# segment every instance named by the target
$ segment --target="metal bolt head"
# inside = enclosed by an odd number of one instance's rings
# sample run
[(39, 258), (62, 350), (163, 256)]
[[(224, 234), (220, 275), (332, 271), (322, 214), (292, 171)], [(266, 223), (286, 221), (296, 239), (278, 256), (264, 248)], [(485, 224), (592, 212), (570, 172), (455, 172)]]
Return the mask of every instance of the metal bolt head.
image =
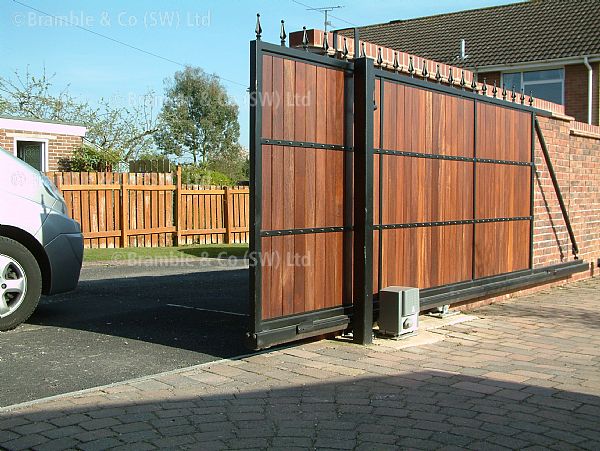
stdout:
[(7, 285), (6, 284), (2, 284), (0, 287), (2, 289), (6, 289), (7, 287)]

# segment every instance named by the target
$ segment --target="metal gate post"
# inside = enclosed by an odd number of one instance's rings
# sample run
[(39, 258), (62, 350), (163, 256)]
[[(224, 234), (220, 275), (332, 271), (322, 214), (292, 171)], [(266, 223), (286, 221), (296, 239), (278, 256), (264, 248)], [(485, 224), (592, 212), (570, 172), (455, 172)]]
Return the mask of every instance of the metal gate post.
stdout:
[(354, 239), (354, 306), (353, 325), (354, 343), (367, 344), (372, 343), (373, 335), (372, 329), (373, 323), (373, 148), (374, 80), (374, 68), (373, 59), (363, 57), (355, 60), (354, 67), (354, 212), (355, 216)]
[(257, 40), (251, 42), (250, 47), (250, 159), (250, 216), (249, 251), (250, 263), (249, 268), (250, 274), (249, 293), (252, 312), (250, 330), (246, 335), (246, 345), (252, 349), (257, 349), (257, 333), (260, 329), (262, 317), (262, 273), (261, 238), (260, 233), (262, 221), (262, 146), (261, 142), (262, 128), (262, 63), (261, 42), (257, 33)]

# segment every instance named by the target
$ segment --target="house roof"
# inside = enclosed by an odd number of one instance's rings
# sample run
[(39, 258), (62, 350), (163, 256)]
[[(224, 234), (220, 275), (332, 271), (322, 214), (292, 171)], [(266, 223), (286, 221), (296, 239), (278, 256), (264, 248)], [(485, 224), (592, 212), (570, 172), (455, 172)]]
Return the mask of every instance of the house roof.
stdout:
[(0, 115), (0, 129), (27, 132), (67, 135), (84, 137), (88, 129), (83, 125), (56, 121), (42, 120), (20, 117)]
[[(360, 39), (448, 64), (472, 69), (481, 67), (600, 55), (600, 0), (533, 0), (519, 3), (404, 20), (399, 20), (359, 28)], [(460, 39), (466, 39), (466, 57), (463, 61), (460, 56)], [(352, 29), (338, 30), (341, 35), (353, 36)]]
[(18, 120), (25, 121), (54, 124), (64, 125), (83, 126), (83, 123), (62, 121), (57, 120), (41, 119), (24, 116), (18, 116), (12, 115), (0, 114), (0, 119)]

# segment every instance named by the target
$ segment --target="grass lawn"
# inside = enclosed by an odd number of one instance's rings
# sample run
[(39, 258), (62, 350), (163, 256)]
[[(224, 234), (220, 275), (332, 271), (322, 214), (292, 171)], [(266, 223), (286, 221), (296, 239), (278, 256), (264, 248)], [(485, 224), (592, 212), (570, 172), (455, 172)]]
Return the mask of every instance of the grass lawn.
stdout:
[(164, 247), (152, 248), (140, 247), (136, 248), (96, 249), (85, 249), (84, 254), (84, 261), (88, 262), (117, 261), (125, 261), (132, 258), (178, 258), (201, 257), (216, 258), (239, 257), (244, 257), (248, 250), (248, 244), (214, 244), (210, 245), (193, 245), (173, 247)]

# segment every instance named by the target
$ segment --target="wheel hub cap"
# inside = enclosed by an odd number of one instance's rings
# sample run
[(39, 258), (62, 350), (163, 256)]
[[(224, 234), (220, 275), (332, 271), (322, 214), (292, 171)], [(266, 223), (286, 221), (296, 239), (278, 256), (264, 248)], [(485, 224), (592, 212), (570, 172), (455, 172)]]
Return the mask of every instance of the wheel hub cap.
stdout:
[(26, 291), (27, 281), (25, 272), (20, 264), (13, 258), (0, 253), (0, 318), (6, 317), (16, 311), (23, 301), (25, 297)]

